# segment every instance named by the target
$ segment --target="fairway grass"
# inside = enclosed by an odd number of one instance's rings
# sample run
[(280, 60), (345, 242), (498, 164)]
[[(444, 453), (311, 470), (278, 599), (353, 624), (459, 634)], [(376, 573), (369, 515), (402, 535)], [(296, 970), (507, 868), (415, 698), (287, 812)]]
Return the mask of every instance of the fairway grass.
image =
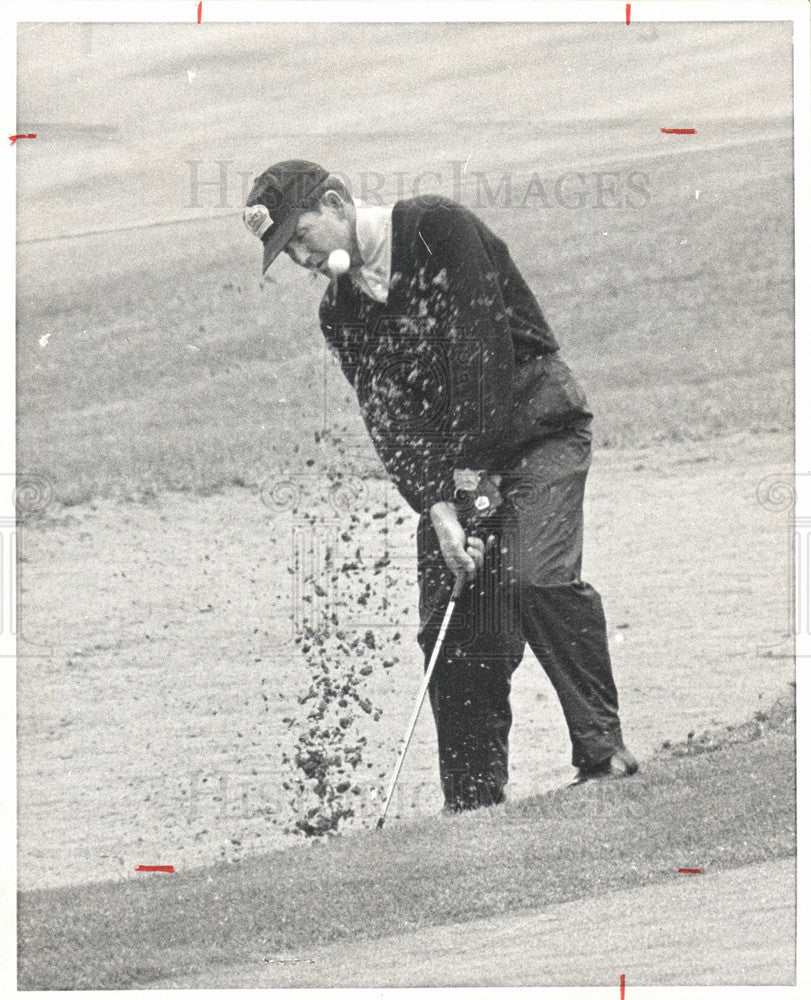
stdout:
[[(234, 485), (261, 488), (280, 474), (305, 471), (325, 476), (334, 468), (361, 476), (384, 474), (363, 427), (354, 393), (328, 353), (316, 319), (323, 287), (282, 261), (270, 282), (260, 287), (254, 258), (246, 259), (239, 219), (215, 219), (188, 260), (163, 261), (155, 245), (155, 261), (113, 276), (71, 272), (63, 283), (60, 267), (33, 287), (28, 265), (20, 262), (21, 292), (18, 304), (18, 469), (48, 477), (55, 501), (70, 506), (102, 497), (148, 499), (165, 490), (212, 493)], [(594, 440), (597, 447), (646, 446), (740, 433), (786, 432), (793, 425), (792, 223), (789, 140), (753, 140), (750, 148), (674, 151), (647, 165), (650, 200), (643, 208), (533, 211), (475, 205), (484, 219), (507, 243), (562, 345), (563, 356), (582, 382), (595, 415)]]
[(249, 861), (168, 875), (148, 875), (137, 881), (22, 893), (19, 906), (20, 989), (133, 988), (161, 979), (203, 972), (214, 965), (261, 960), (267, 956), (341, 940), (372, 939), (399, 932), (557, 903), (678, 878), (679, 867), (709, 872), (793, 854), (795, 849), (793, 713), (784, 709), (775, 717), (760, 714), (756, 724), (697, 742), (695, 748), (675, 747), (651, 760), (633, 779), (570, 788), (469, 815), (445, 817), (300, 846)]

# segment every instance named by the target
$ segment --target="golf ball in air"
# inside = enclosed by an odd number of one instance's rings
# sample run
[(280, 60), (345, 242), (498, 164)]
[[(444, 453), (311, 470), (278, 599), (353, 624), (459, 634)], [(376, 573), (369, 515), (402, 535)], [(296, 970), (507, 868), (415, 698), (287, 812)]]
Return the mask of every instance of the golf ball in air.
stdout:
[(328, 269), (335, 276), (341, 275), (348, 271), (350, 264), (350, 257), (346, 250), (342, 249), (336, 249), (330, 253), (327, 262)]

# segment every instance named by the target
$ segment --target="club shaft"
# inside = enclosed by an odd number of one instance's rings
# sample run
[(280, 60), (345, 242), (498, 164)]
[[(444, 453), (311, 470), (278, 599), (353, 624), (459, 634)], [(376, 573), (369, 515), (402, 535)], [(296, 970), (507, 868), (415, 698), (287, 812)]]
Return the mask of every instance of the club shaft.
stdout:
[(418, 695), (416, 704), (407, 730), (405, 741), (400, 751), (398, 758), (386, 795), (380, 816), (377, 823), (377, 829), (381, 829), (384, 824), (387, 811), (422, 707), (440, 651), (444, 643), (446, 633), (454, 611), (457, 600), (464, 585), (464, 578), (458, 578), (456, 582), (443, 619)]

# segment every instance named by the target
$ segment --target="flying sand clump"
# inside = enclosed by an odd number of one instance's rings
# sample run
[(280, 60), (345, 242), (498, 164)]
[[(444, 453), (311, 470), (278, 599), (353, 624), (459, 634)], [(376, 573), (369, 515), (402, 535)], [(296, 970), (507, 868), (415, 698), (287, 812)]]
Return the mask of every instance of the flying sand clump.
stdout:
[(308, 680), (297, 701), (303, 712), (282, 720), (295, 738), (292, 748), (282, 754), (282, 764), (290, 773), (283, 786), (291, 795), (289, 802), (293, 815), (287, 830), (313, 838), (335, 833), (348, 820), (364, 812), (364, 794), (369, 792), (369, 770), (375, 765), (365, 759), (371, 724), (379, 722), (382, 712), (369, 698), (369, 681), (376, 670), (388, 670), (399, 660), (392, 647), (400, 634), (377, 636), (371, 628), (348, 626), (354, 613), (369, 621), (370, 611), (377, 620), (386, 596), (378, 591), (378, 583), (386, 584), (384, 571), (390, 560), (387, 550), (368, 566), (355, 537), (358, 529), (374, 527), (385, 536), (388, 531), (376, 514), (364, 522), (359, 514), (352, 513), (340, 540), (354, 553), (351, 559), (335, 560), (332, 546), (327, 547), (319, 580), (307, 575), (303, 581), (303, 601), (308, 610), (295, 641), (307, 667)]
[[(363, 693), (363, 681), (373, 670), (357, 652), (357, 641), (347, 641), (346, 635), (331, 623), (321, 623), (318, 629), (306, 624), (298, 641), (311, 673), (309, 687), (298, 699), (298, 704), (310, 708), (298, 733), (292, 754), (283, 756), (283, 763), (293, 765), (296, 774), (284, 787), (297, 793), (291, 803), (296, 814), (292, 829), (308, 836), (319, 836), (337, 830), (341, 821), (355, 815), (353, 798), (362, 794), (358, 771), (363, 764), (367, 738), (359, 729), (360, 712), (379, 721), (380, 712)], [(301, 725), (297, 720), (290, 720), (287, 726)]]

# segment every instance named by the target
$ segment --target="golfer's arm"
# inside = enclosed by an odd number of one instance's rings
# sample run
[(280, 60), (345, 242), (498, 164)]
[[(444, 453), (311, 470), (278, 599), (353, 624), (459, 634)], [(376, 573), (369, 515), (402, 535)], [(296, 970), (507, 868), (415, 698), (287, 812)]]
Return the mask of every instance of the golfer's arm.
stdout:
[(464, 396), (456, 401), (456, 424), (460, 445), (455, 461), (455, 468), (492, 471), (503, 453), (513, 407), (515, 363), (511, 332), (496, 270), (484, 247), (472, 215), (461, 211), (438, 218), (437, 266), (445, 269), (448, 277), (448, 291), (456, 310), (454, 321), (470, 349), (469, 366), (475, 374), (464, 383)]

